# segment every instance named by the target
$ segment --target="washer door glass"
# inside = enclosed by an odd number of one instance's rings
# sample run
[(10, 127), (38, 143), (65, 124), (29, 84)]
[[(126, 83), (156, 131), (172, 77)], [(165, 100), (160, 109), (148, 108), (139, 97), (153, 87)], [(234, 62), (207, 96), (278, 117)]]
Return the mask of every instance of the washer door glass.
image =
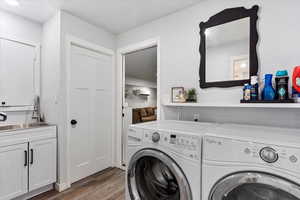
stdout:
[(236, 188), (221, 199), (226, 200), (275, 200), (299, 200), (299, 199), (285, 191), (282, 190), (268, 185), (258, 184), (245, 184)]
[(280, 177), (274, 176), (269, 174), (253, 172), (249, 172), (245, 173), (242, 173), (231, 175), (223, 179), (218, 183), (214, 187), (210, 195), (210, 200), (265, 200), (300, 200), (300, 187), (292, 182)]
[(132, 199), (137, 200), (192, 200), (192, 197), (189, 185), (182, 171), (174, 161), (170, 157), (163, 153), (159, 151), (147, 149), (139, 152), (134, 155), (129, 165), (128, 176), (128, 182), (129, 192)]

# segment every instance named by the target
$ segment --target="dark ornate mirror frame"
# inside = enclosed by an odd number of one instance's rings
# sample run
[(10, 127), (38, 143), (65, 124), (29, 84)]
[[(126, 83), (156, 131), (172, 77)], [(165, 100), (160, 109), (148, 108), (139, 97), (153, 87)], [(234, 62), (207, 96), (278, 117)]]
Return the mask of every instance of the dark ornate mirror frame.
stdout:
[[(225, 88), (226, 87), (242, 86), (243, 85), (250, 82), (250, 76), (256, 76), (258, 72), (258, 60), (257, 51), (258, 35), (257, 26), (258, 14), (259, 6), (255, 5), (251, 9), (247, 9), (243, 7), (240, 7), (227, 9), (213, 16), (206, 22), (201, 22), (199, 26), (200, 26), (200, 32), (201, 40), (199, 49), (201, 57), (199, 74), (200, 76), (200, 88), (219, 87)], [(207, 28), (209, 28), (231, 22), (241, 19), (246, 18), (250, 16), (250, 52), (249, 50), (250, 55), (249, 60), (250, 74), (249, 79), (245, 80), (217, 81), (219, 82), (206, 82), (206, 37), (205, 32)]]

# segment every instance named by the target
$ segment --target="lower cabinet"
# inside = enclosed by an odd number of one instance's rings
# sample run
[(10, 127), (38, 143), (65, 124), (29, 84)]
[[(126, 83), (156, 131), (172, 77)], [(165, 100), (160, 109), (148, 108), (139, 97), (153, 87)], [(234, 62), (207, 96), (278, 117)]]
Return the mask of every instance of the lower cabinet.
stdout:
[(27, 142), (19, 144), (13, 144), (9, 146), (4, 146), (0, 147), (0, 200), (9, 200), (26, 194), (35, 190), (51, 184), (56, 182), (57, 156), (57, 142), (56, 138), (50, 138), (48, 137), (45, 139), (41, 138), (30, 140)]
[(55, 139), (51, 139), (49, 140), (45, 140), (37, 141), (29, 143), (29, 191), (32, 191), (55, 182), (56, 182), (56, 141)]
[(20, 144), (6, 147), (1, 147), (0, 150), (0, 200), (8, 200), (26, 193), (28, 192), (28, 143), (24, 144)]

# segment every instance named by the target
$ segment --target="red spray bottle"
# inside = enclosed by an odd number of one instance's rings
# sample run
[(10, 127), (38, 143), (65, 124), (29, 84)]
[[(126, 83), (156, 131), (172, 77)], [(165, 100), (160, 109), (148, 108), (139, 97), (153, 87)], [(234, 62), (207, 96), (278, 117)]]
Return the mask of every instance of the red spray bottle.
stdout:
[(293, 76), (292, 80), (293, 84), (293, 88), (296, 92), (300, 94), (300, 66), (298, 66), (294, 68)]
[(292, 80), (293, 85), (292, 94), (294, 95), (292, 95), (295, 101), (295, 102), (300, 103), (300, 66), (298, 66), (294, 68), (294, 70)]

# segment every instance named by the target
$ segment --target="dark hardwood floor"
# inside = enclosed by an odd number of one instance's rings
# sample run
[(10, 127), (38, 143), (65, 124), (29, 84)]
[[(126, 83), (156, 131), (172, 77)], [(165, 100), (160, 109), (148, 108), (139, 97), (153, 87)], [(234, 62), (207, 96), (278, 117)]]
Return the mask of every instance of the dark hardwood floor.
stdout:
[(71, 188), (61, 193), (54, 191), (50, 191), (46, 193), (42, 194), (31, 199), (32, 200), (125, 200), (125, 172), (121, 170), (114, 168), (109, 169), (105, 170), (82, 180), (73, 184)]

